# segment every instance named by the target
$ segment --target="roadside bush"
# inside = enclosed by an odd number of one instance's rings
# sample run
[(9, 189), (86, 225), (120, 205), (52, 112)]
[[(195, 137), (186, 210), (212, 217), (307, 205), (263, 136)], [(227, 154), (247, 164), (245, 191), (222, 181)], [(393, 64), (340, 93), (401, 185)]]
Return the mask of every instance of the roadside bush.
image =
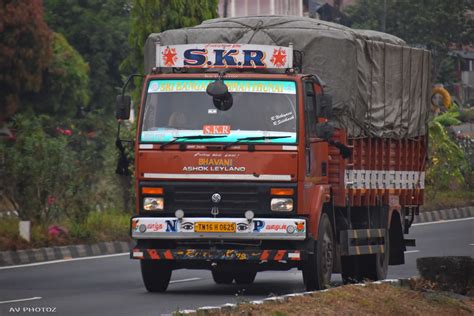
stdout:
[(450, 111), (436, 117), (429, 123), (429, 156), (430, 160), (428, 165), (426, 183), (430, 186), (433, 191), (450, 190), (462, 189), (466, 184), (464, 176), (470, 173), (469, 166), (463, 150), (451, 138), (445, 126), (455, 125), (461, 123), (458, 119), (460, 113), (455, 109)]
[(24, 113), (16, 116), (12, 127), (16, 132), (16, 139), (0, 143), (0, 156), (4, 156), (3, 171), (4, 175), (0, 181), (0, 185), (3, 192), (17, 207), (17, 211), (21, 219), (46, 224), (61, 220), (65, 217), (77, 222), (83, 222), (91, 211), (119, 208), (121, 203), (119, 190), (114, 172), (114, 153), (113, 142), (107, 137), (109, 126), (100, 120), (99, 116), (90, 115), (86, 118), (76, 120), (72, 123), (67, 121), (58, 122), (52, 117), (43, 115), (37, 116), (31, 113)]
[(53, 205), (58, 202), (56, 197), (63, 196), (64, 186), (74, 180), (74, 169), (70, 167), (74, 165), (73, 153), (68, 148), (68, 139), (64, 136), (51, 137), (42, 127), (45, 117), (36, 117), (30, 114), (22, 114), (16, 116), (14, 127), (16, 131), (16, 140), (0, 144), (4, 159), (4, 177), (0, 179), (4, 193), (17, 203), (17, 211), (21, 219), (30, 220), (34, 222), (47, 221), (57, 216)]

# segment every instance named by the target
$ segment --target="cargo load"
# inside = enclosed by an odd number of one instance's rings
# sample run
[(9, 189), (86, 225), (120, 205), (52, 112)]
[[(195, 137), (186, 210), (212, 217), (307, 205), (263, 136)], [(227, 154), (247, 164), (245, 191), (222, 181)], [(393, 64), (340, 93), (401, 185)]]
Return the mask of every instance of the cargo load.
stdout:
[(350, 137), (377, 137), (401, 139), (426, 135), (429, 113), (430, 71), (431, 57), (429, 51), (408, 46), (403, 40), (391, 35), (374, 31), (351, 29), (340, 25), (314, 19), (288, 16), (256, 16), (208, 20), (195, 27), (167, 31), (149, 35), (145, 47), (145, 72), (149, 73), (156, 64), (156, 45), (200, 44), (205, 43), (231, 43), (292, 46), (294, 50), (302, 53), (300, 73), (315, 74), (325, 83), (325, 89), (333, 98), (334, 116), (332, 120), (336, 126), (345, 129)]

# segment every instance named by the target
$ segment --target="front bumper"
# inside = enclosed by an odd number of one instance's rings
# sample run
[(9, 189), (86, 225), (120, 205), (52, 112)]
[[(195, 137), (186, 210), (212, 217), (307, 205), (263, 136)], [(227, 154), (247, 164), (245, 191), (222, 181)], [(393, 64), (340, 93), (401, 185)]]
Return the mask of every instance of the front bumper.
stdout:
[(255, 250), (233, 249), (145, 249), (135, 248), (131, 251), (130, 255), (132, 259), (161, 260), (172, 260), (176, 261), (195, 260), (203, 260), (207, 261), (211, 260), (228, 261), (253, 261), (257, 262), (268, 261), (287, 261), (300, 261), (305, 259), (307, 254), (305, 251), (297, 250)]
[[(306, 220), (299, 218), (255, 218), (250, 221), (244, 218), (212, 218), (202, 217), (184, 218), (180, 220), (175, 217), (133, 217), (131, 220), (131, 237), (135, 239), (170, 239), (174, 240), (197, 239), (216, 239), (239, 240), (306, 240)], [(202, 223), (222, 223), (226, 225), (235, 225), (235, 230), (228, 232), (196, 232), (196, 226)]]

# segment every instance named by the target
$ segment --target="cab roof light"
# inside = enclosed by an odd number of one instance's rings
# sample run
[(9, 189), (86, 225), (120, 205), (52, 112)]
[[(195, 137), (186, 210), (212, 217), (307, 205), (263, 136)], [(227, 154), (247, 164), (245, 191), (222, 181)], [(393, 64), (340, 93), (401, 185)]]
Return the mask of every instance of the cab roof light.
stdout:
[(292, 188), (271, 188), (271, 195), (276, 196), (289, 196), (294, 195), (294, 189)]
[(150, 187), (143, 187), (142, 190), (142, 194), (159, 195), (163, 195), (164, 189), (160, 187), (156, 188)]

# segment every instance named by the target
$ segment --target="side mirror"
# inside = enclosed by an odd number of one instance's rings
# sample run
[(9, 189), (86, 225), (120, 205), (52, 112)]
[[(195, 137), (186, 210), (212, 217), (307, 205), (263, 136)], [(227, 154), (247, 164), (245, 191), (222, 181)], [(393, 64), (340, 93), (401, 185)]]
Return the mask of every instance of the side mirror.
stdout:
[(327, 94), (323, 94), (325, 95), (318, 95), (317, 98), (317, 107), (318, 111), (317, 116), (319, 117), (328, 118), (328, 119), (332, 117), (333, 113), (332, 100), (332, 96)]
[(116, 118), (119, 119), (123, 120), (127, 120), (130, 118), (131, 98), (130, 96), (121, 94), (116, 97)]
[(215, 80), (217, 81), (212, 82), (207, 86), (206, 91), (207, 94), (213, 97), (213, 104), (218, 110), (225, 111), (229, 110), (233, 104), (233, 98), (229, 91), (227, 85), (220, 79)]
[(334, 133), (334, 127), (331, 123), (327, 122), (323, 122), (325, 123), (317, 123), (316, 126), (316, 135), (317, 137), (325, 140), (328, 141), (331, 139)]

